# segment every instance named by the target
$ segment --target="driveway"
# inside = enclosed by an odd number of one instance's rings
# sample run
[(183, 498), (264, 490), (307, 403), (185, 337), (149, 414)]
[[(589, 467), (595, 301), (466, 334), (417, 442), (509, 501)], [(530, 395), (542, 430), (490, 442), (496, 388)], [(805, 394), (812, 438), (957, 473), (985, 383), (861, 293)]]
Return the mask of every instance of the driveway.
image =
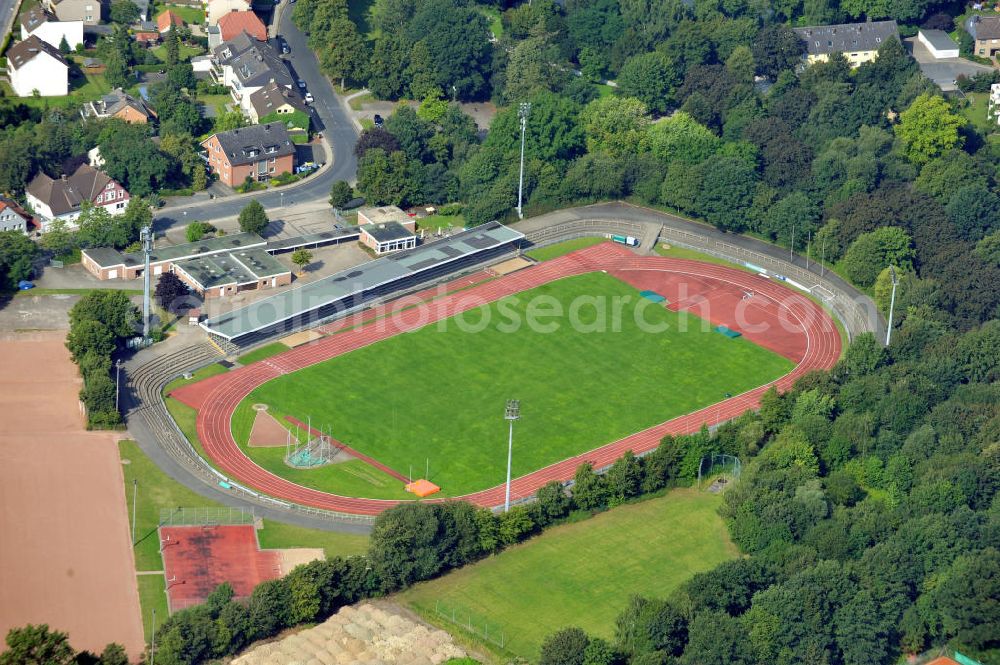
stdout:
[(288, 42), (292, 52), (287, 57), (293, 76), (306, 81), (308, 89), (315, 97), (313, 121), (317, 130), (323, 133), (324, 140), (332, 152), (332, 158), (314, 161), (328, 161), (327, 167), (299, 183), (276, 189), (245, 195), (239, 195), (208, 200), (203, 196), (197, 201), (172, 202), (158, 212), (154, 220), (154, 228), (160, 233), (196, 219), (210, 222), (236, 216), (251, 199), (257, 199), (269, 213), (288, 203), (290, 194), (295, 202), (327, 201), (332, 183), (337, 180), (355, 181), (357, 162), (353, 152), (358, 133), (347, 111), (328, 80), (320, 71), (316, 57), (306, 44), (306, 37), (293, 25), (291, 6), (283, 6), (279, 14), (277, 32)]
[(904, 43), (921, 68), (922, 73), (943, 91), (948, 92), (958, 90), (955, 82), (960, 75), (964, 75), (970, 78), (979, 73), (993, 71), (992, 67), (980, 64), (961, 58), (947, 58), (939, 59), (934, 57), (923, 43), (915, 37), (905, 39)]

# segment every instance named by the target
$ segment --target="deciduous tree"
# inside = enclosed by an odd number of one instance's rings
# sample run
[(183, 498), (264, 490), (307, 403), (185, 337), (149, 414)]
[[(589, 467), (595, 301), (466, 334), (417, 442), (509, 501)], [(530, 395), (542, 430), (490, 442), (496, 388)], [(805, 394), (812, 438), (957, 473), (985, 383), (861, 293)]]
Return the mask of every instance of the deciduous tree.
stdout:
[(241, 210), (238, 220), (241, 231), (245, 232), (261, 234), (265, 229), (270, 221), (262, 205), (255, 199), (250, 202)]

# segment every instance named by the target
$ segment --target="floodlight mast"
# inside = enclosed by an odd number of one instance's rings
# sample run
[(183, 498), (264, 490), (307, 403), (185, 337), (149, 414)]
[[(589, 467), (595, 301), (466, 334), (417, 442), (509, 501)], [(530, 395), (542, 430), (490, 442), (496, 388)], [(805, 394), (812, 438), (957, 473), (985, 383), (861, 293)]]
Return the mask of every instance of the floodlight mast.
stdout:
[(525, 145), (526, 123), (530, 112), (531, 102), (522, 102), (519, 106), (518, 114), (520, 121), (521, 139), (520, 162), (520, 168), (518, 194), (518, 201), (517, 212), (519, 219), (523, 219), (523, 189), (524, 167)]
[(150, 316), (150, 261), (153, 244), (154, 235), (151, 226), (145, 226), (140, 231), (140, 240), (142, 244), (144, 257), (143, 285), (143, 344), (148, 343), (149, 338)]
[(896, 295), (896, 291), (898, 283), (898, 278), (893, 266), (889, 266), (892, 287), (889, 314), (888, 317), (886, 337), (885, 346), (889, 346), (891, 339), (892, 328), (893, 324), (894, 304)]
[(509, 423), (509, 431), (508, 454), (506, 484), (504, 510), (505, 513), (509, 511), (510, 503), (511, 479), (512, 451), (513, 423), (519, 419), (519, 400), (508, 400), (506, 404), (504, 417)]

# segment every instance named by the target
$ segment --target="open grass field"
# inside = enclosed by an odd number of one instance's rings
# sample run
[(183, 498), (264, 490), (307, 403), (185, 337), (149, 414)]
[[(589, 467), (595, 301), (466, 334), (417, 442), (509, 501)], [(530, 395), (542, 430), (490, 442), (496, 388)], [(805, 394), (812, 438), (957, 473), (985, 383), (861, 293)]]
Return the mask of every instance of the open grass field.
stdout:
[(247, 365), (287, 351), (289, 347), (282, 343), (278, 342), (274, 342), (263, 346), (238, 357), (238, 362), (242, 365)]
[[(594, 635), (611, 638), (615, 619), (633, 594), (663, 598), (697, 572), (705, 571), (737, 554), (716, 511), (721, 498), (692, 489), (678, 489), (662, 497), (619, 507), (584, 521), (556, 527), (535, 538), (491, 558), (426, 583), (422, 583), (401, 594), (397, 599), (434, 621), (436, 603), (480, 616), (505, 632), (511, 653), (531, 661), (536, 660), (542, 640), (551, 632), (573, 624)], [(438, 620), (438, 625), (455, 628)]]
[[(404, 474), (422, 475), (429, 459), (430, 479), (451, 497), (501, 484), (506, 470), (507, 429), (502, 413), (505, 399), (520, 398), (522, 416), (515, 429), (513, 473), (518, 476), (723, 399), (727, 393), (737, 394), (781, 376), (793, 367), (790, 361), (743, 339), (730, 340), (689, 319), (683, 332), (680, 323), (690, 315), (679, 314), (640, 298), (634, 288), (601, 272), (559, 280), (503, 300), (472, 313), (381, 342), (268, 382), (249, 394), (232, 419), (237, 443), (245, 443), (252, 403), (265, 403), (279, 420), (289, 414), (333, 433), (333, 437)], [(299, 472), (272, 461), (283, 449), (246, 449), (257, 463), (300, 484), (308, 477), (313, 488), (321, 484), (336, 492), (334, 481), (323, 478), (339, 473), (335, 465)], [(533, 316), (556, 306), (573, 316), (557, 318)], [(529, 311), (540, 325), (510, 325), (515, 318), (524, 324)], [(607, 312), (599, 317), (596, 303), (605, 303)], [(663, 328), (654, 332), (642, 323)]]
[(138, 575), (137, 580), (142, 616), (142, 622), (144, 634), (147, 641), (152, 638), (153, 618), (153, 609), (155, 609), (155, 625), (158, 631), (169, 615), (167, 599), (165, 589), (165, 579), (163, 574), (150, 574), (148, 575)]
[(606, 241), (606, 239), (597, 237), (582, 237), (553, 244), (526, 252), (527, 256), (537, 261), (544, 261), (553, 259), (575, 251), (599, 244)]
[(341, 556), (346, 557), (367, 553), (369, 540), (367, 535), (332, 532), (323, 532), (264, 519), (264, 528), (258, 532), (258, 541), (262, 549), (273, 549), (297, 547), (323, 548), (327, 557)]

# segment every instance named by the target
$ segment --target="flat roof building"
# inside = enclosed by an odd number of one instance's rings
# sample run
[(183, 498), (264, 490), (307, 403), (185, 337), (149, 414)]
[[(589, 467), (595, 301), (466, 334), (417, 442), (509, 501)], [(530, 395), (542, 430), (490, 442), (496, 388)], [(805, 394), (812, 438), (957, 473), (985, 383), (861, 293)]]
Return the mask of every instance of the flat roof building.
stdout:
[[(230, 252), (235, 250), (266, 246), (267, 242), (259, 235), (252, 233), (241, 233), (205, 239), (197, 242), (157, 248), (153, 249), (150, 259), (150, 266), (153, 276), (169, 271), (173, 263), (195, 258)], [(81, 261), (84, 267), (100, 280), (115, 279), (135, 279), (142, 276), (144, 265), (144, 258), (142, 252), (124, 254), (112, 248), (89, 248), (81, 251)]]
[(263, 249), (254, 247), (237, 251), (198, 257), (175, 262), (172, 266), (172, 271), (195, 291), (206, 298), (219, 297), (233, 294), (243, 291), (278, 287), (290, 284), (292, 280), (291, 271)]
[(395, 221), (367, 224), (360, 226), (360, 242), (373, 250), (377, 255), (414, 248), (416, 244), (416, 235), (400, 223)]
[(917, 36), (918, 40), (927, 47), (928, 50), (935, 59), (954, 58), (959, 58), (959, 46), (948, 34), (942, 30), (936, 30), (920, 29)]
[(218, 341), (237, 346), (252, 344), (273, 336), (344, 316), (369, 306), (380, 299), (397, 295), (412, 288), (423, 287), (440, 279), (450, 277), (483, 263), (508, 255), (516, 250), (524, 235), (497, 222), (491, 222), (439, 241), (383, 257), (263, 299), (200, 323), (207, 333)]

